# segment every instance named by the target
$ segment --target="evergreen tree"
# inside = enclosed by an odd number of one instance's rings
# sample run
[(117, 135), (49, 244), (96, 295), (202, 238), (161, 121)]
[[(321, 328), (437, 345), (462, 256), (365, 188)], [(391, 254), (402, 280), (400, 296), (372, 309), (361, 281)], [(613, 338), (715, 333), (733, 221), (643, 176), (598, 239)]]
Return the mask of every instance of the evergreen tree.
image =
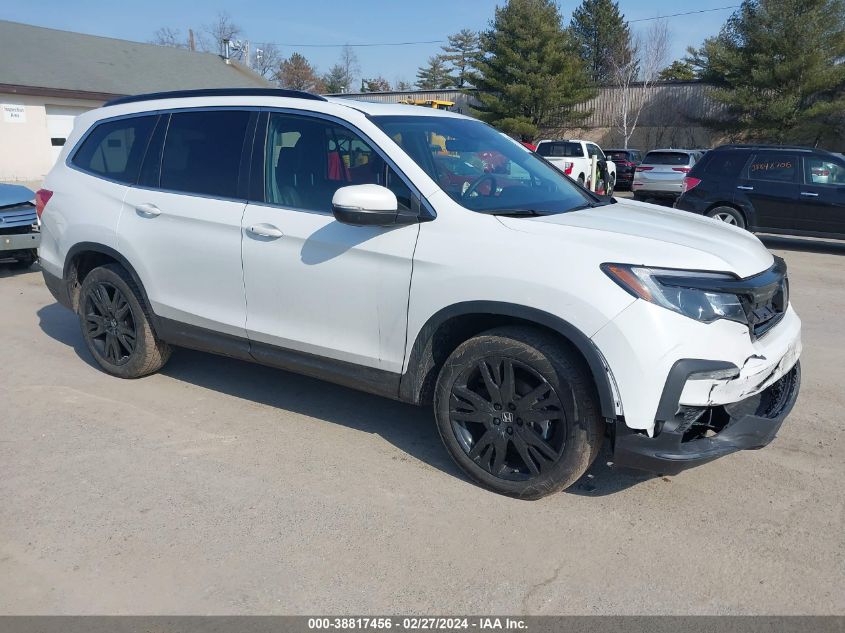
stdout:
[(444, 53), (441, 57), (452, 66), (452, 82), (458, 88), (468, 87), (471, 74), (473, 62), (479, 54), (479, 34), (469, 29), (463, 29), (459, 32), (448, 36), (449, 45), (441, 47)]
[(560, 14), (554, 0), (510, 0), (505, 6), (497, 8), (490, 30), (481, 34), (481, 44), (485, 54), (476, 61), (472, 82), (479, 90), (478, 97), (481, 104), (476, 108), (481, 118), (502, 130), (529, 140), (535, 137), (539, 129), (560, 123), (574, 124), (588, 116), (589, 112), (575, 112), (575, 107), (587, 101), (594, 95), (572, 36), (563, 28)]
[(701, 79), (716, 85), (709, 95), (724, 107), (724, 113), (708, 122), (709, 126), (753, 140), (784, 142), (818, 143), (822, 136), (842, 130), (845, 123), (845, 0), (744, 0), (740, 8), (727, 22), (717, 37), (708, 39), (700, 49), (691, 51), (688, 61), (699, 67)]
[(658, 78), (662, 81), (694, 81), (697, 77), (696, 70), (690, 62), (686, 60), (675, 60), (668, 66), (660, 71)]
[(419, 68), (417, 74), (417, 80), (416, 84), (419, 89), (428, 90), (444, 89), (453, 87), (452, 79), (448, 71), (444, 58), (438, 55), (429, 58), (427, 65)]
[(334, 64), (322, 78), (323, 83), (327, 94), (336, 94), (348, 92), (349, 88), (347, 73), (341, 64)]
[(287, 59), (283, 60), (280, 64), (276, 77), (280, 86), (284, 88), (314, 92), (322, 92), (325, 88), (315, 69), (305, 57), (298, 53), (294, 53)]
[(362, 92), (385, 92), (391, 90), (390, 84), (388, 80), (381, 76), (370, 79), (362, 79)]
[(590, 77), (596, 84), (606, 84), (610, 82), (612, 67), (609, 57), (616, 56), (621, 64), (627, 64), (632, 54), (628, 47), (631, 40), (629, 28), (619, 8), (618, 3), (612, 0), (583, 0), (580, 6), (574, 10), (569, 28), (579, 45), (580, 54), (586, 65)]

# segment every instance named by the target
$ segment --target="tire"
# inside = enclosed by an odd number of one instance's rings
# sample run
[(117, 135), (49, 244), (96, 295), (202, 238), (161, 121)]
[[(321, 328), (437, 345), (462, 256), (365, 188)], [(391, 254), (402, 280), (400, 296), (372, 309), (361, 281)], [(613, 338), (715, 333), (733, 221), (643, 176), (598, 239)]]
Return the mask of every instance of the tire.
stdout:
[(746, 225), (745, 219), (742, 213), (733, 207), (723, 206), (719, 206), (707, 212), (707, 216), (738, 227), (745, 229)]
[(582, 476), (596, 458), (603, 442), (604, 424), (591, 374), (580, 356), (551, 336), (529, 328), (503, 327), (488, 331), (464, 342), (449, 357), (440, 372), (435, 391), (434, 405), (436, 422), (441, 438), (454, 461), (474, 482), (498, 493), (524, 499), (537, 499), (569, 487)]
[(586, 182), (585, 178), (583, 174), (582, 174), (578, 177), (577, 181), (579, 185), (583, 188), (586, 188)]
[(613, 173), (610, 177), (610, 182), (608, 190), (606, 194), (608, 196), (612, 196), (615, 191), (616, 187), (616, 177)]
[(121, 378), (138, 378), (158, 371), (169, 359), (171, 352), (169, 345), (157, 338), (151, 328), (149, 315), (143, 305), (142, 295), (131, 276), (118, 264), (111, 264), (93, 269), (84, 279), (80, 290), (78, 311), (82, 333), (90, 353), (105, 372)]
[(633, 193), (633, 199), (637, 201), (643, 202), (647, 199), (641, 194), (637, 193)]

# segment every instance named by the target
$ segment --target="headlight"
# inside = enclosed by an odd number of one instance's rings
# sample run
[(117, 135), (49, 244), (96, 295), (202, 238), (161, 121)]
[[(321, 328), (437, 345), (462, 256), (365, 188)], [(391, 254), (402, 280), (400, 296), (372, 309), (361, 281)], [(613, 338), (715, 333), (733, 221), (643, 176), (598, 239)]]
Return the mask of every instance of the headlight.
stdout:
[(644, 267), (619, 264), (604, 264), (600, 267), (610, 278), (632, 295), (699, 321), (709, 323), (722, 318), (748, 325), (747, 315), (737, 294), (717, 292), (684, 286), (684, 279), (713, 280), (714, 286), (718, 286), (720, 281), (735, 281), (735, 278), (725, 274)]

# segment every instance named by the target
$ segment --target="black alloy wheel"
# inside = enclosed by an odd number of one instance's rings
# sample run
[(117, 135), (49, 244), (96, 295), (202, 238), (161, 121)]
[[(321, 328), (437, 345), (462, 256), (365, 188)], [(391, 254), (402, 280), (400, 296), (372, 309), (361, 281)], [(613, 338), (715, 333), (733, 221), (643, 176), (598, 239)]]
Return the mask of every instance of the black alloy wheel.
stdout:
[(169, 359), (172, 351), (167, 343), (158, 338), (151, 324), (151, 314), (145, 306), (144, 294), (139, 285), (121, 265), (114, 263), (95, 268), (84, 277), (80, 290), (77, 310), (81, 329), (87, 346), (95, 361), (105, 372), (118, 377), (130, 379), (145, 376), (158, 371)]
[(120, 289), (107, 282), (99, 282), (89, 288), (84, 298), (83, 312), (87, 336), (91, 340), (96, 351), (104, 360), (116, 367), (128, 363), (136, 348), (137, 330), (130, 304)]
[(450, 420), (457, 440), (469, 458), (493, 476), (507, 480), (520, 481), (546, 474), (556, 463), (562, 454), (566, 437), (566, 419), (561, 402), (553, 386), (537, 371), (517, 360), (505, 357), (493, 357), (484, 359), (463, 371), (452, 387), (450, 398)]
[(597, 456), (602, 445), (605, 427), (591, 373), (584, 360), (575, 349), (551, 333), (515, 325), (495, 328), (479, 334), (461, 343), (445, 361), (437, 379), (433, 405), (438, 431), (450, 456), (469, 478), (490, 490), (522, 499), (537, 499), (568, 487), (580, 478)]

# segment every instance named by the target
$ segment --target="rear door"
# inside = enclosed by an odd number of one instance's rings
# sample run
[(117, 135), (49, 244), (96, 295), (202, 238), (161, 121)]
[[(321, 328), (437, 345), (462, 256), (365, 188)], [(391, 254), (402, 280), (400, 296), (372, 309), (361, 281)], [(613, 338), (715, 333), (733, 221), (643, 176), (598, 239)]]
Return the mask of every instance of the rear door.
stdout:
[(245, 339), (246, 314), (241, 259), (241, 222), (245, 206), (246, 181), (242, 169), (242, 158), (249, 155), (244, 146), (251, 144), (257, 112), (238, 109), (206, 109), (176, 112), (161, 117), (144, 160), (138, 185), (128, 191), (118, 230), (119, 249), (136, 268), (156, 314), (177, 324), (185, 324)]
[(845, 235), (845, 162), (833, 157), (808, 155), (803, 157), (802, 181), (799, 193), (798, 209), (796, 214), (795, 229), (803, 231)]
[(754, 228), (761, 230), (771, 229), (788, 231), (796, 228), (796, 216), (798, 197), (799, 158), (797, 153), (779, 152), (757, 152), (753, 156), (737, 186), (738, 195), (743, 196), (750, 202), (754, 212)]

